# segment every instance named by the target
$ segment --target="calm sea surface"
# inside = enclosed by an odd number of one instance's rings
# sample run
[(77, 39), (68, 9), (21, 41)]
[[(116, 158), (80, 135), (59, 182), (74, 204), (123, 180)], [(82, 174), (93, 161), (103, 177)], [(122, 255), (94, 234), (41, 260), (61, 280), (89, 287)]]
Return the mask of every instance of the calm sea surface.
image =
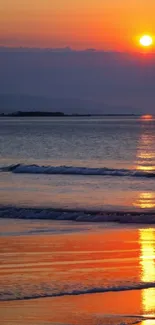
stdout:
[[(108, 118), (104, 117), (85, 117), (81, 118), (66, 117), (62, 118), (0, 118), (0, 167), (7, 167), (11, 165), (24, 164), (24, 173), (19, 171), (1, 170), (0, 185), (0, 204), (6, 204), (33, 206), (72, 208), (122, 210), (135, 210), (154, 209), (155, 205), (155, 119), (147, 120), (141, 118), (115, 117)], [(64, 173), (64, 167), (57, 172), (50, 173), (42, 169), (42, 166), (49, 166), (54, 167), (58, 166), (75, 167), (71, 169), (71, 173)], [(32, 168), (32, 164), (37, 165), (37, 172)], [(105, 167), (108, 172), (108, 176), (103, 173)], [(150, 177), (145, 177), (150, 173)]]

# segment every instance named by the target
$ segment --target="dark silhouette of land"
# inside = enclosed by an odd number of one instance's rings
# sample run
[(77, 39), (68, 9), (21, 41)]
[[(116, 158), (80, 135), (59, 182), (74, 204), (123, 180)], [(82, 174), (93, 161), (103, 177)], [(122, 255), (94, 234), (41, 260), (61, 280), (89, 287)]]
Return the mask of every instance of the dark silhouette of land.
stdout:
[(50, 116), (64, 116), (66, 115), (62, 112), (48, 112), (44, 111), (46, 112), (42, 111), (20, 111), (16, 112), (7, 114), (4, 114), (4, 116), (10, 116), (14, 117), (12, 116), (26, 117), (28, 116), (29, 117)]
[(18, 112), (8, 113), (9, 114), (1, 113), (0, 116), (3, 117), (72, 117), (70, 116), (78, 117), (83, 116), (87, 117), (92, 116), (137, 116), (133, 114), (65, 114), (62, 112), (56, 112), (38, 111), (16, 111)]
[(68, 116), (72, 115), (77, 116), (103, 115), (117, 115), (121, 114), (122, 115), (126, 114), (126, 113), (130, 115), (134, 114), (134, 109), (130, 107), (124, 106), (124, 110), (121, 106), (115, 106), (109, 105), (101, 101), (94, 101), (89, 99), (69, 98), (57, 98), (38, 96), (25, 95), (19, 94), (20, 95), (12, 94), (0, 94), (0, 112), (2, 115), (13, 116)]

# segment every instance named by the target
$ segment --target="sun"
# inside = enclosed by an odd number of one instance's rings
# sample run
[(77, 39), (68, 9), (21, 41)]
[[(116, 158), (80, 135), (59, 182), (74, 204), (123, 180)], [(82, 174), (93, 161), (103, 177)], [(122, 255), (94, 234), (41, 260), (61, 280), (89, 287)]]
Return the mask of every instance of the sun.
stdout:
[(143, 35), (140, 39), (139, 41), (142, 46), (145, 47), (150, 47), (153, 43), (153, 38), (149, 35)]

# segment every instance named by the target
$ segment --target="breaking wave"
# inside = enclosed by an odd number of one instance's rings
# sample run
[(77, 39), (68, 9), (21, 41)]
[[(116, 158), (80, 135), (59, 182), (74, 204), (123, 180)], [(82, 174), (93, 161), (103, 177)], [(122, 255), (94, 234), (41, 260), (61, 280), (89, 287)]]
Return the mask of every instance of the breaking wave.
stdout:
[(37, 208), (31, 207), (33, 208), (1, 206), (0, 209), (0, 218), (28, 219), (32, 219), (37, 220), (41, 219), (46, 220), (67, 220), (79, 222), (107, 222), (130, 223), (153, 224), (155, 224), (155, 213), (151, 212), (124, 212), (120, 211), (116, 212), (97, 211), (77, 210), (64, 209), (42, 208)]
[(155, 288), (155, 282), (150, 282), (148, 283), (142, 283), (118, 286), (101, 287), (87, 288), (79, 290), (64, 290), (60, 292), (49, 292), (49, 289), (47, 292), (43, 292), (40, 294), (31, 294), (31, 295), (18, 292), (18, 295), (14, 294), (11, 292), (3, 292), (0, 296), (0, 301), (20, 300), (26, 300), (43, 298), (52, 297), (71, 296), (81, 295), (92, 294), (100, 293), (113, 292), (129, 291), (134, 290), (142, 290), (151, 288)]
[(46, 166), (32, 165), (18, 164), (14, 164), (16, 165), (12, 165), (5, 167), (1, 167), (1, 172), (23, 173), (32, 174), (41, 174), (62, 175), (78, 175), (107, 176), (118, 176), (139, 177), (145, 177), (150, 178), (155, 177), (155, 171), (153, 172), (142, 171), (129, 169), (114, 169), (105, 167), (101, 168), (76, 167), (72, 166)]

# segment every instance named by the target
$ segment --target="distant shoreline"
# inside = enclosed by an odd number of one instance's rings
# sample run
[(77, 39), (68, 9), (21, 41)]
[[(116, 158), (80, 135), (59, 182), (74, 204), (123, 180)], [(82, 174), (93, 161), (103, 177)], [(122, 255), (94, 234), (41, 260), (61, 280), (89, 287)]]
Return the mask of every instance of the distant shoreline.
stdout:
[(135, 114), (74, 114), (66, 114), (62, 112), (52, 112), (34, 111), (17, 111), (19, 112), (7, 113), (9, 114), (2, 113), (1, 112), (0, 117), (91, 117), (103, 116), (108, 117), (106, 116), (113, 117), (111, 116), (116, 117), (124, 116), (131, 117), (141, 116), (138, 114), (139, 115)]

